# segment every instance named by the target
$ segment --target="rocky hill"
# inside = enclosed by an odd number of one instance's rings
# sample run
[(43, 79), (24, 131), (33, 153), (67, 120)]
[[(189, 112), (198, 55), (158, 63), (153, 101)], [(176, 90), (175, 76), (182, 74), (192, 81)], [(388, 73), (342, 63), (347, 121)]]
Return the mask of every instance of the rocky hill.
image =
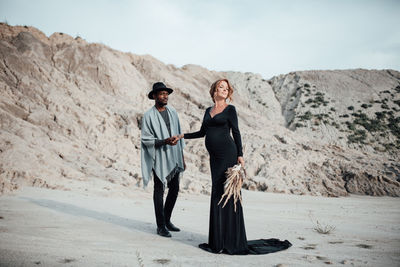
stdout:
[[(130, 187), (142, 187), (140, 167), (140, 124), (143, 113), (155, 103), (146, 98), (153, 82), (162, 81), (175, 90), (169, 100), (179, 113), (184, 132), (199, 130), (205, 108), (212, 105), (208, 92), (210, 84), (222, 76), (228, 78), (235, 88), (234, 103), (238, 112), (249, 178), (245, 185), (249, 190), (331, 196), (345, 196), (349, 193), (376, 195), (400, 196), (399, 130), (400, 98), (400, 72), (393, 70), (362, 70), (301, 71), (266, 79), (257, 74), (233, 72), (215, 72), (196, 65), (187, 65), (180, 68), (165, 64), (148, 55), (141, 56), (114, 50), (102, 44), (88, 43), (79, 37), (75, 38), (62, 33), (55, 33), (48, 37), (35, 28), (0, 24), (0, 193), (6, 193), (27, 185), (70, 190), (129, 191)], [(188, 140), (185, 155), (188, 167), (181, 182), (181, 190), (197, 193), (210, 193), (210, 184), (208, 155), (204, 147), (204, 140)]]

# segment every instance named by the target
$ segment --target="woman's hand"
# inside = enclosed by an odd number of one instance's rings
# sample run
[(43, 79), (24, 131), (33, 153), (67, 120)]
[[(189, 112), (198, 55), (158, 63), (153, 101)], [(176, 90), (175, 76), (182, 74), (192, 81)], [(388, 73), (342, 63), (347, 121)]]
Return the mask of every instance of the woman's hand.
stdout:
[(169, 138), (170, 140), (171, 138), (171, 144), (169, 145), (176, 145), (178, 141), (184, 137), (184, 135), (182, 134), (178, 134), (180, 135), (176, 135)]
[(241, 165), (244, 169), (244, 163), (245, 165), (244, 158), (242, 156), (238, 157), (238, 161), (237, 159), (238, 164), (242, 164)]

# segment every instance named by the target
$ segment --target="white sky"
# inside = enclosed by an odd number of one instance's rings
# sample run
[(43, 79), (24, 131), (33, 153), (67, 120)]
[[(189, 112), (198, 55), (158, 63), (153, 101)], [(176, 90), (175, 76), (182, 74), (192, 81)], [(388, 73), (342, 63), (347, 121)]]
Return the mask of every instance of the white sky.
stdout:
[(372, 69), (400, 69), (400, 0), (278, 0), (274, 1), (236, 0), (117, 0), (0, 0), (0, 20), (11, 25), (27, 25), (36, 27), (49, 36), (54, 32), (64, 32), (74, 37), (78, 35), (90, 42), (99, 42), (118, 50), (131, 52), (135, 54), (150, 54), (163, 62), (181, 67), (186, 64), (198, 64), (211, 70), (226, 71), (230, 70), (259, 73), (265, 78), (298, 70), (363, 68)]

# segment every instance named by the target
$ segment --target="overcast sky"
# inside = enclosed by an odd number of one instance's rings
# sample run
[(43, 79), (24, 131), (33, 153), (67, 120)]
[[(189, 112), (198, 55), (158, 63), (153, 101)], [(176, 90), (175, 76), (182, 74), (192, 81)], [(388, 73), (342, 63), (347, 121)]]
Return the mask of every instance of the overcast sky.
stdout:
[(225, 71), (257, 72), (266, 78), (296, 70), (365, 68), (370, 69), (400, 69), (400, 0), (291, 0), (264, 1), (248, 0), (142, 0), (34, 0), (0, 0), (0, 20), (11, 25), (27, 25), (36, 27), (49, 36), (54, 32), (63, 32), (75, 37), (79, 35), (89, 42), (99, 42), (118, 50), (131, 52), (135, 54), (150, 54), (163, 62), (181, 67), (186, 64), (197, 64), (212, 70)]

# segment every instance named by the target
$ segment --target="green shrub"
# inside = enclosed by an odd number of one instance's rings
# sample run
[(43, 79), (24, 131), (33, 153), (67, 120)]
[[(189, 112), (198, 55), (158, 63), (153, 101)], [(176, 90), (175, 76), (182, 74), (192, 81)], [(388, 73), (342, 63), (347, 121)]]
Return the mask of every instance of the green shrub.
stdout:
[(393, 144), (389, 143), (383, 143), (385, 144), (381, 144), (385, 147), (386, 151), (393, 149)]
[(393, 117), (392, 117), (388, 119), (388, 122), (387, 127), (389, 128), (393, 135), (395, 135), (399, 140), (400, 136), (400, 129), (399, 125), (400, 121), (400, 117), (395, 118)]
[(382, 103), (381, 108), (385, 109), (389, 109), (389, 108), (387, 104), (383, 104)]
[(368, 118), (366, 114), (364, 113), (358, 112), (360, 113), (352, 113), (352, 115), (358, 118), (362, 118), (363, 120), (367, 120)]
[(334, 122), (332, 122), (331, 125), (338, 129), (340, 129), (340, 125), (338, 123)]
[(297, 117), (302, 121), (309, 120), (313, 117), (313, 114), (309, 111), (306, 112), (306, 113), (300, 116)]
[(322, 120), (325, 114), (316, 114), (315, 117), (320, 120)]
[(382, 131), (386, 129), (386, 126), (378, 120), (366, 120), (359, 118), (358, 118), (354, 120), (354, 123), (362, 126), (367, 130), (370, 132)]
[[(307, 104), (315, 103), (310, 107), (314, 108), (319, 107), (322, 103), (322, 105), (327, 106), (327, 105), (329, 102), (324, 99), (324, 94), (320, 92), (318, 92), (314, 95), (316, 95), (314, 99), (310, 98), (305, 101), (306, 105)], [(309, 96), (307, 93), (305, 96)]]
[(346, 109), (350, 110), (354, 110), (354, 106), (350, 106)]
[(366, 134), (367, 133), (363, 130), (358, 130), (354, 131), (354, 134), (348, 136), (348, 143), (354, 143), (365, 144)]
[(387, 113), (379, 112), (375, 112), (376, 118), (376, 119), (381, 120), (385, 118), (385, 114)]
[(354, 123), (348, 121), (344, 122), (346, 123), (348, 129), (352, 131), (355, 131), (356, 130), (355, 125)]

